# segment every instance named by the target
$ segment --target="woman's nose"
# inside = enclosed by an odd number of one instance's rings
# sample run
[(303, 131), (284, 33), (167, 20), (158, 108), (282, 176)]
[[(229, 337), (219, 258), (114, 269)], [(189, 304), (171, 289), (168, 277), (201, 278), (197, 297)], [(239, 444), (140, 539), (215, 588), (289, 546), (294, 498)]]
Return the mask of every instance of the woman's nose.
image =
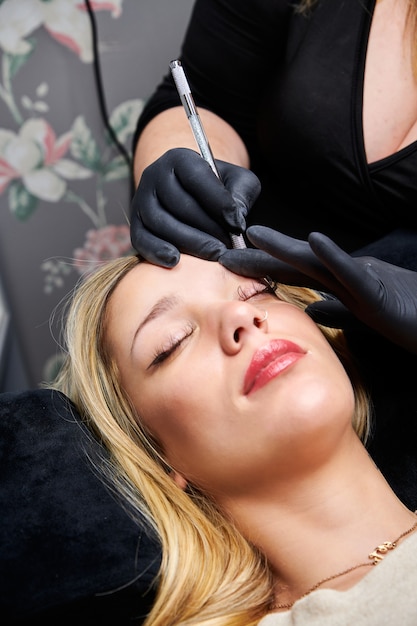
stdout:
[(239, 351), (244, 342), (245, 336), (249, 336), (253, 332), (266, 331), (268, 327), (267, 321), (268, 317), (268, 313), (265, 308), (258, 307), (246, 302), (230, 302), (225, 306), (221, 312), (220, 329), (221, 327), (221, 338), (224, 345), (224, 349), (229, 353), (235, 353)]

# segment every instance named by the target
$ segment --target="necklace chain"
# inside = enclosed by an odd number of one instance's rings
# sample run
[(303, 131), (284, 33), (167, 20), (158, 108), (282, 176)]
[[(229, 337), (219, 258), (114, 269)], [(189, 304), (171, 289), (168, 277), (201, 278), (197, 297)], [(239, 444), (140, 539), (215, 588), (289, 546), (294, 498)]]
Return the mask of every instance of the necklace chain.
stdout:
[[(376, 547), (368, 556), (369, 560), (350, 567), (336, 574), (323, 578), (317, 582), (298, 598), (298, 600), (310, 594), (325, 583), (342, 576), (362, 567), (367, 567), (376, 565), (383, 560), (387, 552), (396, 548), (399, 541), (406, 536), (410, 534), (417, 529), (417, 521), (411, 527), (402, 533), (392, 542), (388, 541), (384, 542)], [(296, 600), (292, 601), (294, 602), (282, 604), (275, 604), (273, 609), (291, 609)], [(413, 514), (417, 514), (416, 510)]]

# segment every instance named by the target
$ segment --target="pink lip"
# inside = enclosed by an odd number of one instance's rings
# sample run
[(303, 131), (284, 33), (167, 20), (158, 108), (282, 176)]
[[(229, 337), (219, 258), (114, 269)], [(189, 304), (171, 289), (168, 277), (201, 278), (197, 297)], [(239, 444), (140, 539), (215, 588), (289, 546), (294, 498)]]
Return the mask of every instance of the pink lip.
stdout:
[(279, 375), (306, 354), (297, 344), (290, 341), (281, 339), (277, 339), (270, 342), (259, 349), (255, 353), (246, 372), (244, 380), (244, 394), (248, 395), (261, 388), (271, 380)]

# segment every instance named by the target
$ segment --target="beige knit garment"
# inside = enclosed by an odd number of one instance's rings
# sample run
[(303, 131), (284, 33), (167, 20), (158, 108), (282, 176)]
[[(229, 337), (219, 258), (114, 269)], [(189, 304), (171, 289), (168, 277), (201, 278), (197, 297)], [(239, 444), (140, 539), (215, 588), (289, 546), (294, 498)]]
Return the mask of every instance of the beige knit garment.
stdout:
[(388, 553), (384, 560), (374, 567), (369, 569), (369, 573), (351, 588), (345, 591), (339, 591), (328, 589), (320, 589), (297, 601), (289, 611), (269, 614), (259, 622), (258, 626), (417, 626), (417, 531), (414, 534), (402, 540), (396, 549)]

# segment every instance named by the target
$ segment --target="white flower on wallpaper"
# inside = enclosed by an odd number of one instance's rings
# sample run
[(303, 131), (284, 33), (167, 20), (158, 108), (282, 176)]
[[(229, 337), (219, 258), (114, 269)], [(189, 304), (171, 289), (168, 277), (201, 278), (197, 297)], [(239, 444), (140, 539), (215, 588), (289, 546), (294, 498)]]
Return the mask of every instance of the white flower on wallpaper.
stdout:
[[(5, 52), (15, 55), (29, 54), (32, 45), (25, 39), (41, 26), (44, 26), (51, 36), (77, 54), (83, 62), (92, 62), (91, 28), (85, 5), (81, 0), (4, 0), (0, 5), (0, 46)], [(91, 0), (91, 5), (94, 11), (102, 10), (110, 11), (112, 16), (116, 18), (120, 16), (122, 8), (122, 0)]]
[[(100, 228), (107, 224), (105, 209), (106, 200), (103, 190), (103, 184), (120, 179), (127, 179), (129, 175), (129, 167), (122, 155), (110, 156), (111, 139), (107, 137), (108, 153), (99, 147), (83, 116), (78, 116), (69, 131), (58, 137), (48, 122), (41, 118), (32, 118), (24, 122), (17, 133), (0, 127), (0, 194), (8, 192), (8, 203), (11, 211), (18, 220), (27, 220), (38, 207), (38, 200), (50, 202), (58, 202), (62, 200), (76, 204), (96, 228)], [(110, 117), (110, 122), (120, 142), (132, 133), (143, 106), (143, 100), (131, 100), (118, 105)], [(69, 187), (68, 181), (88, 179), (95, 175), (99, 180), (94, 210), (86, 201)]]
[[(45, 119), (29, 119), (23, 123), (17, 134), (5, 129), (0, 129), (0, 193), (2, 193), (13, 180), (21, 180), (22, 188), (16, 194), (12, 194), (10, 208), (21, 219), (27, 218), (30, 211), (34, 204), (32, 196), (50, 202), (57, 202), (62, 199), (67, 189), (66, 180), (85, 179), (92, 176), (92, 172), (74, 161), (63, 157), (70, 148), (73, 133), (69, 132), (57, 138), (54, 131)], [(19, 196), (21, 201), (15, 202)], [(26, 197), (23, 202), (23, 193)]]
[(42, 22), (41, 1), (23, 0), (20, 3), (12, 0), (5, 0), (0, 6), (0, 47), (6, 52), (10, 54), (17, 55), (27, 54), (31, 48), (30, 44), (24, 39), (40, 26)]

